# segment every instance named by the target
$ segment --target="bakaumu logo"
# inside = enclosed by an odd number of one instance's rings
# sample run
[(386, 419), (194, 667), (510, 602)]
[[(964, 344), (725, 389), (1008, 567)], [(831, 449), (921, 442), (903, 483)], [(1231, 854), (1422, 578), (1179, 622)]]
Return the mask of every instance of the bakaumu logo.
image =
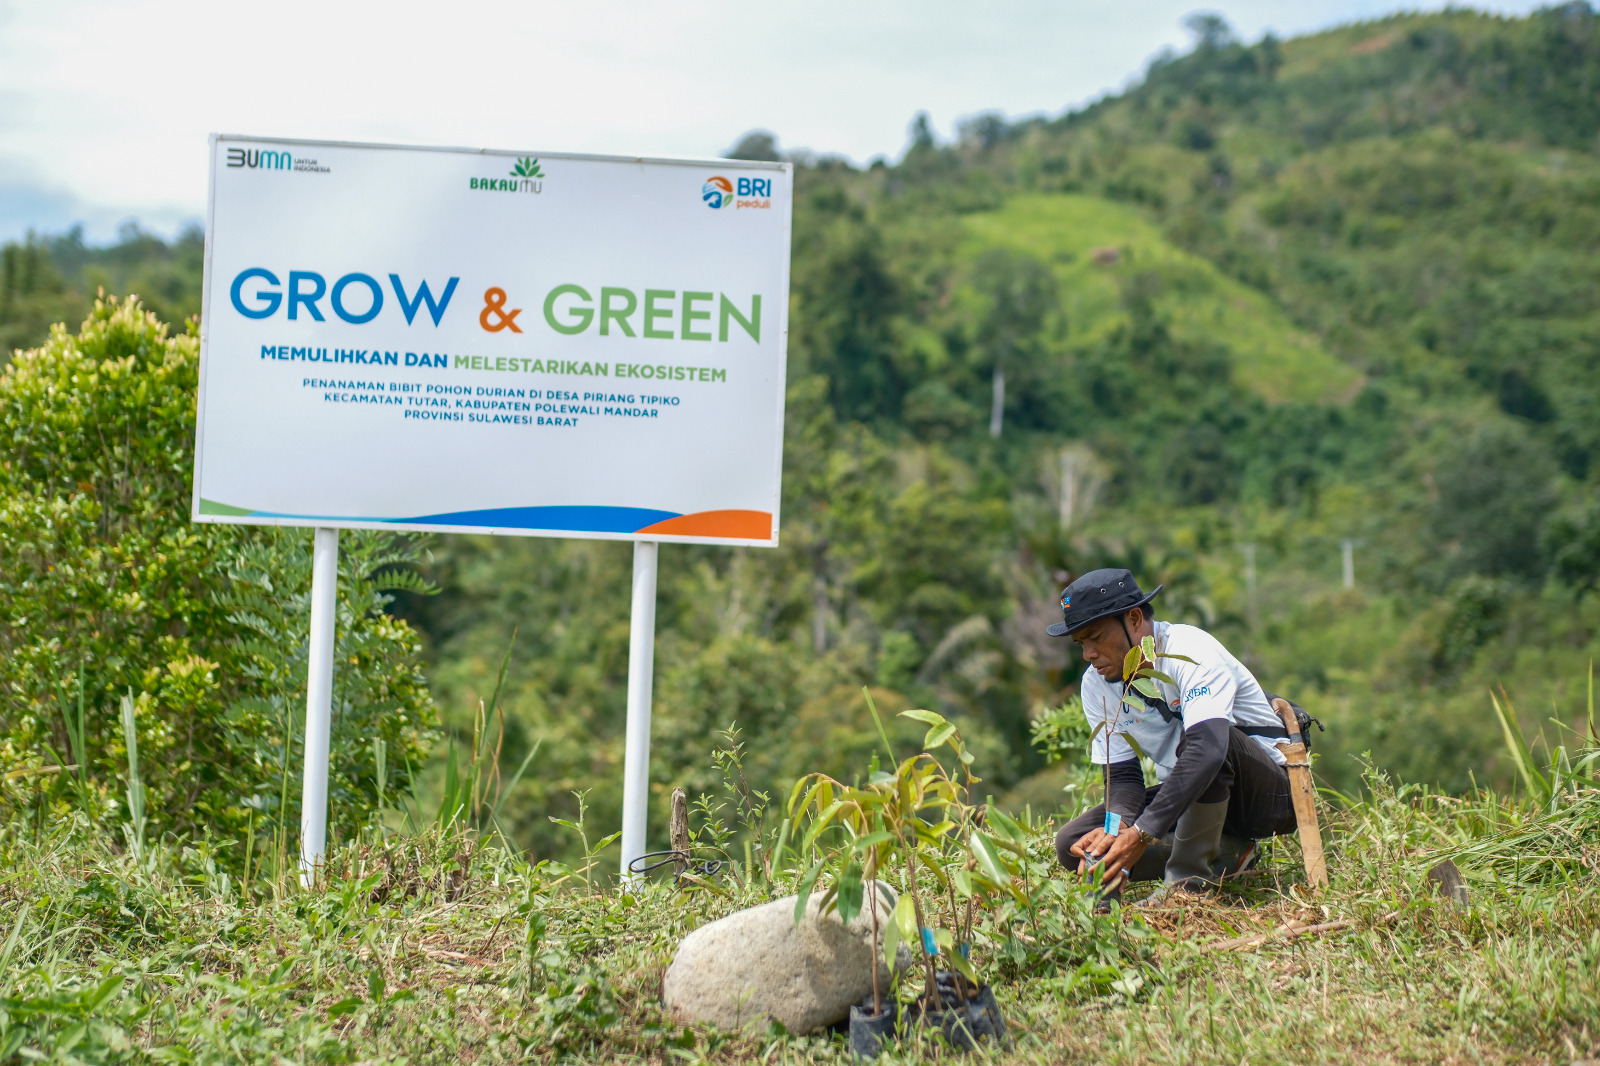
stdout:
[(538, 158), (522, 157), (516, 160), (507, 178), (473, 177), (469, 179), (469, 188), (476, 191), (516, 192), (538, 194), (542, 192), (542, 180), (545, 176)]

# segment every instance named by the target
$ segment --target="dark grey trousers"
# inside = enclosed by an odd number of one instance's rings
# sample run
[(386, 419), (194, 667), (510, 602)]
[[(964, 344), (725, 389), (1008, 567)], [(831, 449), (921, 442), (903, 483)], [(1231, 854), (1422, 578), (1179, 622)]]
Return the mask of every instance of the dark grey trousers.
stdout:
[[(1202, 803), (1229, 802), (1223, 830), (1226, 835), (1248, 841), (1294, 832), (1297, 827), (1286, 769), (1271, 758), (1258, 742), (1235, 727), (1230, 730), (1228, 752), (1214, 779), (1193, 802)], [(1070, 847), (1090, 831), (1104, 826), (1105, 808), (1102, 804), (1076, 817), (1059, 831), (1055, 842), (1058, 858), (1064, 866), (1075, 868), (1078, 860), (1070, 854)], [(1151, 847), (1130, 872), (1130, 881), (1158, 880), (1162, 877), (1169, 848)], [(1147, 788), (1141, 811), (1156, 797), (1160, 785)], [(1184, 749), (1180, 740), (1179, 753)]]

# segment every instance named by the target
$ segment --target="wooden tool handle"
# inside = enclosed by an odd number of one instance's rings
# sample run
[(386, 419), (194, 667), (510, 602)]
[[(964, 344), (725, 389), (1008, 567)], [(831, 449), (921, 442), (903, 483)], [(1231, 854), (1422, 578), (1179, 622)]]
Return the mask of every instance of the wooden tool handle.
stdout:
[(1291, 705), (1281, 697), (1275, 697), (1272, 701), (1272, 707), (1279, 716), (1291, 739), (1301, 732), (1297, 717)]
[[(1292, 800), (1299, 832), (1308, 883), (1313, 889), (1327, 886), (1328, 878), (1319, 824), (1315, 804), (1315, 794), (1308, 755), (1303, 741), (1291, 739), (1282, 749), (1286, 759)], [(1292, 738), (1299, 736), (1299, 728), (1293, 708), (1283, 698), (1274, 698), (1273, 708), (1279, 715)]]

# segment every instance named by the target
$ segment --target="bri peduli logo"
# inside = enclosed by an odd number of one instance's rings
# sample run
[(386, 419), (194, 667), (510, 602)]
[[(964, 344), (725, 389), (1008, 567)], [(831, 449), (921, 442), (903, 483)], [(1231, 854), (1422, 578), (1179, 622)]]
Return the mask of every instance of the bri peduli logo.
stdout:
[(733, 185), (726, 177), (714, 176), (707, 179), (702, 187), (701, 193), (703, 201), (712, 209), (719, 209), (731, 206), (733, 201)]
[(711, 209), (720, 209), (732, 206), (741, 209), (768, 209), (771, 205), (771, 179), (741, 177), (732, 180), (722, 176), (712, 176), (704, 182), (701, 192), (702, 199)]
[(538, 159), (531, 157), (522, 157), (517, 159), (507, 178), (473, 177), (469, 178), (469, 188), (476, 191), (515, 192), (538, 194), (542, 192), (542, 182), (545, 175)]

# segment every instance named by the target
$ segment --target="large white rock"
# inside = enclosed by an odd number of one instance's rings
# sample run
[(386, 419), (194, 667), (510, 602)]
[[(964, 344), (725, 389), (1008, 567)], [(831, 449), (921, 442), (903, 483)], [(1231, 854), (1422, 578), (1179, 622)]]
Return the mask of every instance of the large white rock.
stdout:
[[(869, 884), (862, 912), (846, 926), (835, 913), (819, 916), (820, 890), (809, 898), (806, 914), (797, 925), (794, 916), (796, 895), (723, 917), (690, 933), (681, 944), (662, 984), (665, 1007), (682, 1022), (707, 1022), (726, 1029), (766, 1025), (769, 1018), (780, 1022), (793, 1033), (805, 1033), (847, 1018), (851, 1004), (860, 1002), (872, 990), (872, 892)], [(896, 900), (894, 889), (880, 881), (878, 885), (879, 936), (886, 928)], [(880, 990), (888, 997), (891, 975), (880, 954), (878, 960)], [(911, 964), (911, 952), (902, 944), (895, 963), (902, 968)]]

